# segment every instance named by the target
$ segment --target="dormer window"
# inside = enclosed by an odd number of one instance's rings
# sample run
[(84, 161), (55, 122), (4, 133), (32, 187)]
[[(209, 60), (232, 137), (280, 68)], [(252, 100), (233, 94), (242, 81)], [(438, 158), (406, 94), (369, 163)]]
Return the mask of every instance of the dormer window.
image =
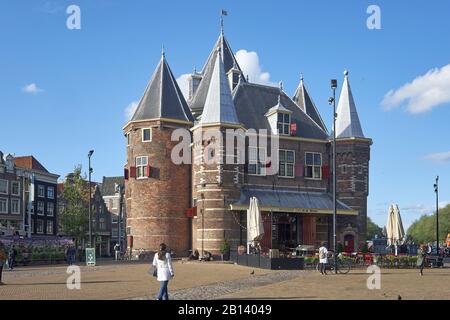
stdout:
[(279, 134), (282, 135), (289, 135), (290, 133), (290, 128), (291, 118), (290, 114), (286, 113), (278, 113), (277, 129)]

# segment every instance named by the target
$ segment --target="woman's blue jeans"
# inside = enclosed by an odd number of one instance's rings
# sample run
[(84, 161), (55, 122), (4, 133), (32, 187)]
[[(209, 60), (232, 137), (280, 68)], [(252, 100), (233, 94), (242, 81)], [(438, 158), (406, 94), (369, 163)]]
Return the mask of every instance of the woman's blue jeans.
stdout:
[(168, 300), (168, 282), (170, 281), (160, 281), (160, 289), (157, 295), (156, 299), (159, 300)]

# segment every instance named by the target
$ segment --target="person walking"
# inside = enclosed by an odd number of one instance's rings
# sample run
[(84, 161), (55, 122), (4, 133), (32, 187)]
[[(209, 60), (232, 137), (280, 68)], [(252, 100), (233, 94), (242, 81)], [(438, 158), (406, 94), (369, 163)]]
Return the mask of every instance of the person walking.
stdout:
[(12, 271), (14, 267), (15, 262), (17, 254), (17, 250), (15, 249), (15, 245), (12, 245), (12, 246), (9, 252), (8, 258), (8, 262), (9, 270)]
[(5, 261), (7, 260), (7, 255), (5, 250), (4, 247), (3, 243), (0, 242), (0, 285), (4, 285), (4, 283), (2, 281), (2, 273)]
[(423, 244), (421, 244), (418, 250), (418, 257), (416, 265), (420, 268), (420, 275), (423, 276), (423, 271), (425, 263), (427, 253), (427, 249), (425, 245)]
[(168, 282), (174, 277), (174, 273), (170, 254), (167, 250), (167, 246), (163, 243), (159, 246), (159, 252), (155, 253), (153, 261), (153, 265), (157, 270), (157, 279), (160, 283), (160, 289), (156, 297), (157, 300), (169, 300), (168, 293)]
[(114, 247), (115, 255), (115, 260), (118, 261), (120, 256), (120, 247), (119, 243), (116, 243)]
[(322, 275), (326, 275), (326, 266), (328, 262), (328, 251), (326, 247), (326, 243), (324, 241), (319, 249), (319, 270)]

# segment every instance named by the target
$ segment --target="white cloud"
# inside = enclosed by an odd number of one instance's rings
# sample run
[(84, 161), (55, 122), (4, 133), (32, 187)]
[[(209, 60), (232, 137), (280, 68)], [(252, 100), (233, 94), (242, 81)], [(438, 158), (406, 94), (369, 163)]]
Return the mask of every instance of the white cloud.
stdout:
[(255, 83), (270, 85), (276, 86), (276, 84), (270, 81), (270, 72), (263, 72), (260, 63), (258, 54), (254, 51), (249, 51), (242, 49), (236, 52), (236, 59), (243, 72), (245, 76), (249, 75), (249, 81)]
[(450, 151), (447, 152), (433, 153), (425, 156), (424, 159), (429, 160), (436, 163), (449, 163), (450, 161)]
[(125, 111), (125, 116), (127, 121), (131, 119), (133, 116), (138, 106), (139, 102), (137, 101), (133, 101), (126, 107), (124, 113)]
[(36, 94), (43, 91), (42, 89), (38, 87), (35, 83), (32, 83), (27, 85), (22, 88), (22, 91), (27, 93)]
[(189, 84), (188, 79), (190, 75), (191, 74), (183, 74), (176, 79), (176, 80), (180, 89), (183, 94), (185, 99), (187, 100), (189, 97)]
[(435, 68), (430, 70), (424, 75), (418, 76), (412, 81), (395, 90), (391, 90), (385, 95), (381, 104), (385, 110), (390, 110), (405, 104), (406, 102), (406, 110), (411, 113), (416, 114), (430, 111), (434, 108), (442, 104), (450, 102), (450, 64), (449, 64), (441, 68)]

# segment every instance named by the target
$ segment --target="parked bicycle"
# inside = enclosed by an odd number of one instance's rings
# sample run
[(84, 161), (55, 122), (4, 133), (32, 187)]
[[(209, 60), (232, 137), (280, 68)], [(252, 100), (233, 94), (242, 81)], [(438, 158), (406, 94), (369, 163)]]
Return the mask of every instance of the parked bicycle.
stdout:
[[(350, 271), (352, 264), (351, 262), (344, 258), (342, 254), (338, 254), (337, 257), (337, 263), (336, 261), (337, 268), (337, 272), (341, 274), (346, 274)], [(334, 269), (334, 255), (332, 251), (329, 251), (328, 262), (326, 266), (326, 270), (331, 272), (336, 273)], [(319, 264), (316, 265), (316, 269), (318, 272), (319, 268)]]

